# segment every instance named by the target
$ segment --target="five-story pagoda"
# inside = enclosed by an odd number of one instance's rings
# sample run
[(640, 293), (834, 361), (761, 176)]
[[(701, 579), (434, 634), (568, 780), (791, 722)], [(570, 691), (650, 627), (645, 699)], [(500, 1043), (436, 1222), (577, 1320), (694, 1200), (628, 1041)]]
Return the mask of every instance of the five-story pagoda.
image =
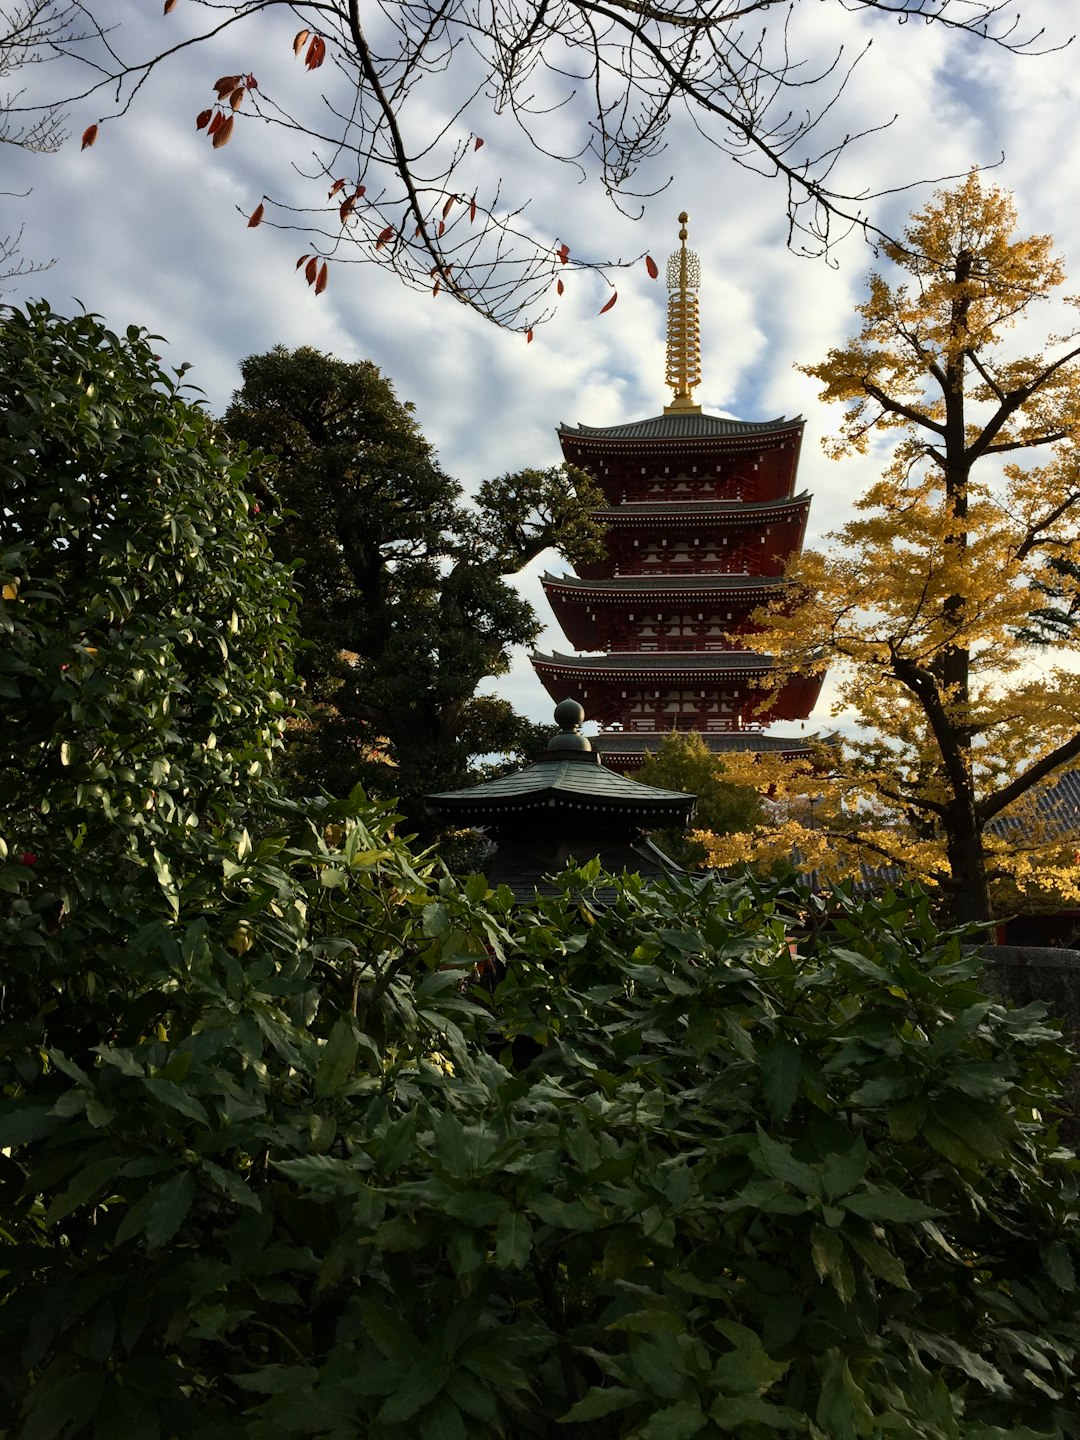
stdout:
[(692, 395), (701, 378), (697, 293), (700, 277), (698, 257), (687, 249), (686, 213), (680, 215), (679, 248), (668, 260), (667, 381), (674, 399), (656, 418), (607, 427), (561, 426), (559, 434), (565, 460), (593, 474), (608, 502), (598, 513), (607, 526), (606, 557), (570, 576), (544, 575), (542, 585), (565, 635), (579, 653), (536, 654), (532, 664), (552, 699), (574, 695), (601, 726), (592, 743), (616, 769), (633, 769), (674, 729), (699, 731), (715, 754), (737, 749), (806, 753), (805, 739), (764, 734), (772, 720), (805, 720), (816, 700), (821, 680), (796, 678), (782, 687), (764, 714), (759, 711), (772, 660), (753, 649), (752, 611), (785, 591), (784, 566), (801, 550), (810, 500), (808, 492), (794, 492), (803, 419), (751, 422), (706, 415)]

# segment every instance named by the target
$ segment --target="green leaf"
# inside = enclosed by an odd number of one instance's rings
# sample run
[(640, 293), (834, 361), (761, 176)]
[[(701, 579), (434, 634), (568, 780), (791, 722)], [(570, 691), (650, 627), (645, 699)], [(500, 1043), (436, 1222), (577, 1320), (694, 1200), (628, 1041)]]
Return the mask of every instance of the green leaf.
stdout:
[(48, 1108), (24, 1104), (0, 1118), (0, 1149), (12, 1148), (49, 1135), (63, 1123), (63, 1117), (54, 1113)]
[(858, 1235), (853, 1228), (845, 1232), (845, 1237), (848, 1243), (875, 1275), (898, 1288), (906, 1290), (911, 1289), (905, 1268), (897, 1256), (884, 1245), (871, 1238)]
[(147, 1076), (142, 1082), (150, 1094), (167, 1106), (206, 1127), (210, 1126), (210, 1119), (203, 1105), (187, 1091), (172, 1081)]
[(862, 1180), (869, 1162), (869, 1153), (864, 1142), (860, 1139), (842, 1152), (829, 1154), (824, 1161), (822, 1176), (824, 1192), (828, 1199), (834, 1200), (850, 1191)]
[(817, 1174), (807, 1165), (795, 1159), (789, 1146), (774, 1140), (759, 1126), (756, 1127), (757, 1141), (756, 1151), (762, 1168), (777, 1179), (792, 1186), (806, 1195), (817, 1196), (821, 1194), (821, 1182)]
[(531, 1259), (533, 1236), (532, 1226), (526, 1215), (513, 1211), (506, 1211), (500, 1217), (496, 1226), (495, 1239), (496, 1244), (495, 1255), (497, 1265), (502, 1269), (514, 1268), (524, 1270)]
[(358, 1041), (350, 1019), (342, 1015), (335, 1023), (321, 1051), (315, 1079), (315, 1094), (320, 1099), (339, 1093), (351, 1079), (358, 1051)]
[(93, 1162), (77, 1174), (65, 1191), (55, 1198), (50, 1205), (45, 1220), (47, 1226), (53, 1225), (98, 1194), (107, 1183), (118, 1175), (124, 1163), (124, 1157), (114, 1155)]
[(49, 1378), (47, 1384), (36, 1384), (30, 1388), (26, 1401), (27, 1419), (18, 1432), (22, 1440), (51, 1440), (65, 1432), (72, 1433), (72, 1426), (86, 1434), (87, 1427), (94, 1415), (105, 1384), (105, 1373), (80, 1372)]
[(442, 1208), (445, 1213), (471, 1226), (482, 1227), (492, 1224), (501, 1219), (508, 1210), (507, 1201), (500, 1196), (488, 1192), (476, 1191), (466, 1191), (451, 1196), (443, 1202)]
[(760, 1061), (763, 1089), (773, 1120), (780, 1122), (786, 1119), (796, 1099), (803, 1065), (802, 1052), (798, 1046), (788, 1041), (780, 1041), (771, 1045), (761, 1053)]
[(311, 1155), (289, 1160), (273, 1161), (273, 1168), (313, 1194), (331, 1196), (349, 1196), (361, 1194), (368, 1187), (363, 1173), (369, 1163), (355, 1156), (349, 1160), (327, 1155)]
[(639, 1392), (621, 1386), (593, 1387), (563, 1416), (557, 1422), (561, 1424), (584, 1422), (599, 1419), (627, 1408), (641, 1400)]
[(1074, 1292), (1076, 1288), (1075, 1274), (1072, 1258), (1069, 1250), (1062, 1241), (1056, 1240), (1043, 1247), (1041, 1254), (1047, 1274), (1058, 1288), (1070, 1293)]
[(641, 1440), (688, 1440), (706, 1425), (708, 1419), (696, 1402), (682, 1401), (676, 1404), (654, 1412), (639, 1433)]
[(419, 1433), (422, 1440), (468, 1440), (468, 1432), (458, 1406), (446, 1395), (440, 1395), (433, 1404), (428, 1407), (419, 1418)]
[(892, 1190), (865, 1191), (842, 1197), (838, 1201), (839, 1205), (852, 1213), (871, 1220), (906, 1222), (926, 1220), (941, 1216), (946, 1212)]
[(378, 1419), (383, 1425), (401, 1424), (416, 1415), (434, 1400), (445, 1387), (451, 1372), (445, 1364), (435, 1362), (430, 1356), (424, 1356), (410, 1368), (401, 1384), (385, 1402), (378, 1413)]
[(172, 1238), (189, 1213), (194, 1199), (196, 1188), (194, 1176), (190, 1171), (184, 1171), (153, 1191), (154, 1198), (147, 1215), (145, 1230), (147, 1244), (152, 1248), (159, 1248)]

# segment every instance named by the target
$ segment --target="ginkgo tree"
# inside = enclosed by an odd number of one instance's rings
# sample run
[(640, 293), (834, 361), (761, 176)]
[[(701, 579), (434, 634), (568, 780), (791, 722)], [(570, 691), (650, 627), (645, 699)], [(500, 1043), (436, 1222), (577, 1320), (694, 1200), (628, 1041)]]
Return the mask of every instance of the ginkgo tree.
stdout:
[[(380, 262), (411, 287), (451, 296), (496, 323), (527, 332), (551, 312), (569, 272), (581, 264), (611, 269), (621, 262), (570, 253), (564, 218), (528, 214), (530, 169), (506, 161), (507, 146), (525, 138), (541, 155), (566, 162), (631, 213), (669, 180), (648, 164), (664, 151), (671, 117), (685, 108), (703, 139), (744, 167), (778, 180), (786, 192), (789, 233), (796, 246), (819, 254), (852, 225), (873, 228), (869, 193), (838, 178), (837, 163), (850, 144), (883, 128), (872, 117), (858, 136), (829, 114), (874, 34), (915, 17), (940, 32), (1022, 54), (1066, 40), (1023, 27), (1015, 5), (993, 0), (828, 0), (838, 48), (819, 55), (822, 0), (673, 0), (657, 5), (631, 0), (436, 0), (283, 4), (280, 0), (233, 0), (197, 7), (188, 0), (165, 0), (161, 37), (146, 53), (129, 53), (132, 22), (98, 23), (98, 34), (61, 48), (87, 72), (61, 99), (85, 113), (97, 101), (107, 108), (83, 130), (84, 147), (104, 138), (108, 125), (144, 98), (154, 73), (228, 45), (235, 73), (193, 72), (191, 117), (217, 151), (255, 119), (280, 157), (284, 131), (303, 141), (292, 179), (276, 195), (241, 200), (249, 225), (270, 224), (304, 235), (297, 271), (319, 292), (336, 262)], [(266, 84), (292, 40), (296, 80)], [(475, 157), (487, 139), (503, 153), (502, 163), (482, 164)]]
[[(1051, 649), (1042, 620), (1051, 594), (1058, 616), (1075, 614), (1080, 587), (1080, 334), (1072, 320), (1080, 297), (1053, 306), (1046, 346), (1032, 346), (1039, 315), (1065, 276), (1049, 235), (1017, 236), (1013, 201), (974, 174), (915, 214), (900, 242), (883, 247), (890, 272), (871, 276), (859, 335), (804, 371), (822, 382), (822, 398), (846, 407), (842, 426), (825, 447), (835, 458), (883, 450), (887, 463), (825, 553), (806, 552), (791, 574), (798, 597), (762, 615), (761, 648), (776, 656), (776, 677), (838, 666), (838, 708), (857, 720), (859, 738), (828, 746), (816, 764), (758, 769), (758, 785), (773, 784), (777, 814), (752, 840), (753, 854), (791, 857), (827, 872), (892, 862), (935, 885), (957, 920), (986, 920), (1026, 891), (1080, 898), (1080, 864), (1048, 794), (1055, 780), (1080, 754), (1080, 635), (1067, 622), (1056, 626)], [(737, 837), (717, 837), (709, 844), (714, 864), (748, 853)]]

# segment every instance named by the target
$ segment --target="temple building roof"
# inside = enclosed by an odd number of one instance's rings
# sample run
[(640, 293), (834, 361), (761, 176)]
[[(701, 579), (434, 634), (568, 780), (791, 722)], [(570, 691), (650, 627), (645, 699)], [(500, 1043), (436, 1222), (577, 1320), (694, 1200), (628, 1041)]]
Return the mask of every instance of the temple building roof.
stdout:
[(564, 700), (555, 708), (556, 720), (563, 727), (533, 765), (462, 789), (440, 792), (426, 797), (443, 817), (468, 824), (493, 826), (497, 833), (510, 831), (535, 838), (538, 829), (556, 827), (562, 839), (573, 835), (582, 843), (581, 858), (588, 858), (588, 845), (600, 828), (609, 831), (614, 824), (629, 840), (642, 830), (687, 823), (696, 799), (692, 794), (644, 785), (604, 767), (600, 755), (579, 729), (585, 712), (574, 700)]
[(603, 427), (580, 424), (573, 426), (564, 423), (559, 426), (559, 435), (589, 439), (627, 441), (631, 442), (655, 440), (689, 439), (742, 438), (762, 437), (802, 428), (805, 423), (802, 417), (780, 417), (763, 421), (749, 421), (700, 413), (665, 413), (651, 418)]

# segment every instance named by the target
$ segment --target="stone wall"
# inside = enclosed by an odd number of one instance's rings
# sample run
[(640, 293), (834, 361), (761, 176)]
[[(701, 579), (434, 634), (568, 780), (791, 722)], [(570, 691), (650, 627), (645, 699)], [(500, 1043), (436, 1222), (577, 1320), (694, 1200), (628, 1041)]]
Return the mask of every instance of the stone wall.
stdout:
[[(1080, 950), (1035, 946), (1004, 945), (985, 947), (987, 966), (983, 988), (989, 993), (997, 993), (1019, 1007), (1035, 1001), (1043, 1001), (1048, 1005), (1050, 1018), (1060, 1023), (1074, 1050), (1080, 1051)], [(1062, 1127), (1063, 1138), (1075, 1147), (1080, 1146), (1080, 1058), (1072, 1067), (1067, 1097), (1071, 1118)]]

